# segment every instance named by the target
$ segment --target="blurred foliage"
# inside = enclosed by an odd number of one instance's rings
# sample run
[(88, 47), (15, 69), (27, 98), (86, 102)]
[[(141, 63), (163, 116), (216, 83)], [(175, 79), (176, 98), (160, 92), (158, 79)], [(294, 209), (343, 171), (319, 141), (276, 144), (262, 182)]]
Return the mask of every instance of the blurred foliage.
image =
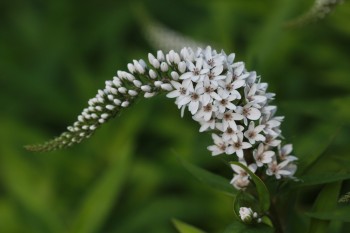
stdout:
[[(313, 5), (313, 1), (298, 0), (264, 1), (257, 0), (213, 1), (186, 0), (106, 1), (67, 1), (14, 0), (0, 2), (0, 103), (2, 107), (0, 118), (0, 232), (46, 232), (119, 232), (126, 233), (149, 232), (156, 233), (177, 232), (170, 219), (179, 218), (209, 232), (222, 232), (234, 219), (232, 198), (205, 186), (184, 169), (173, 150), (185, 160), (230, 179), (232, 174), (219, 158), (212, 158), (206, 148), (211, 142), (209, 134), (198, 134), (198, 127), (187, 114), (182, 120), (175, 104), (161, 96), (148, 100), (143, 99), (111, 123), (101, 129), (87, 142), (68, 150), (44, 154), (35, 154), (24, 151), (23, 145), (40, 142), (61, 133), (85, 105), (87, 100), (112, 77), (117, 69), (123, 70), (131, 59), (144, 58), (152, 50), (142, 34), (142, 19), (134, 9), (141, 3), (149, 15), (166, 26), (198, 41), (218, 45), (227, 52), (236, 52), (238, 60), (246, 61), (248, 69), (257, 71), (270, 86), (269, 90), (277, 94), (278, 114), (287, 116), (282, 127), (286, 140), (294, 143), (295, 153), (300, 159), (298, 175), (310, 178), (312, 182), (280, 197), (288, 205), (284, 206), (284, 225), (289, 227), (286, 232), (306, 232), (311, 221), (310, 229), (315, 229), (315, 222), (326, 222), (330, 233), (347, 232), (349, 224), (339, 224), (337, 216), (341, 211), (334, 210), (328, 219), (324, 212), (335, 206), (332, 202), (350, 190), (350, 183), (347, 175), (350, 171), (350, 75), (350, 29), (349, 25), (350, 5), (348, 1), (338, 7), (326, 18), (316, 23), (297, 28), (282, 28), (286, 21), (297, 17)], [(339, 175), (323, 181), (314, 177), (321, 173)]]

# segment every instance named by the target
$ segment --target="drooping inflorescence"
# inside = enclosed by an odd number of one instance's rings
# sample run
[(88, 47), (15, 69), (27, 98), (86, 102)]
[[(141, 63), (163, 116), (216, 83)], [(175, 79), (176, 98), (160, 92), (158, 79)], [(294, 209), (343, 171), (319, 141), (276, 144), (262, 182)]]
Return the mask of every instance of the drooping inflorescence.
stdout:
[[(268, 83), (261, 82), (255, 71), (250, 72), (246, 70), (243, 62), (234, 62), (235, 54), (226, 55), (223, 51), (219, 53), (209, 47), (194, 51), (190, 48), (183, 48), (179, 54), (172, 50), (166, 54), (159, 50), (156, 55), (148, 54), (149, 65), (143, 60), (135, 60), (127, 65), (128, 72), (118, 71), (113, 80), (107, 81), (104, 89), (98, 91), (97, 95), (88, 101), (88, 105), (78, 117), (76, 122), (65, 132), (58, 137), (41, 145), (27, 146), (28, 151), (50, 151), (71, 146), (91, 136), (99, 126), (115, 116), (123, 109), (131, 105), (135, 98), (140, 95), (149, 98), (158, 93), (166, 92), (168, 98), (175, 98), (175, 102), (183, 115), (187, 107), (194, 120), (200, 123), (200, 132), (207, 131), (212, 131), (213, 145), (207, 147), (213, 156), (221, 154), (228, 154), (247, 166), (253, 172), (260, 171), (269, 176), (273, 176), (277, 179), (284, 177), (293, 177), (296, 169), (294, 162), (297, 158), (291, 155), (292, 144), (283, 145), (280, 127), (283, 117), (274, 116), (278, 107), (270, 104), (276, 94), (267, 92)], [(239, 166), (231, 165), (235, 174), (231, 182), (237, 189), (244, 189), (250, 182), (249, 175)]]

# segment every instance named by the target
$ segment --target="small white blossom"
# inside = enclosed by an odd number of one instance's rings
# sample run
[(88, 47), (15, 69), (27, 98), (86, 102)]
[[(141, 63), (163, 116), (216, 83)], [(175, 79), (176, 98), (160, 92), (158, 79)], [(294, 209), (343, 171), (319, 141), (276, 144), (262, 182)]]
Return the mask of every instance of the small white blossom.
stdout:
[(209, 121), (211, 118), (213, 114), (213, 113), (217, 111), (217, 107), (213, 105), (210, 103), (204, 106), (202, 106), (202, 108), (197, 112), (195, 116), (197, 119), (201, 119), (201, 118), (205, 120), (205, 121)]
[(285, 160), (292, 161), (298, 160), (298, 158), (292, 155), (289, 154), (292, 152), (293, 148), (292, 144), (287, 144), (282, 147), (282, 149), (279, 145), (278, 151), (278, 155), (281, 160)]
[(227, 152), (228, 154), (237, 153), (235, 154), (239, 157), (238, 158), (242, 159), (244, 154), (243, 150), (247, 149), (248, 148), (252, 147), (252, 145), (250, 143), (246, 142), (243, 141), (243, 135), (241, 134), (237, 134), (237, 140), (236, 142), (232, 142), (234, 143), (228, 147)]
[(256, 128), (254, 121), (251, 121), (249, 124), (248, 130), (246, 132), (245, 130), (244, 136), (248, 139), (251, 144), (255, 144), (255, 141), (264, 141), (265, 139), (265, 138), (262, 134), (258, 134), (266, 127), (263, 125), (258, 125)]
[(287, 165), (288, 165), (290, 161), (286, 160), (278, 164), (277, 161), (274, 161), (268, 165), (268, 169), (266, 170), (266, 174), (270, 176), (274, 175), (276, 178), (277, 179), (281, 179), (282, 176), (290, 176), (292, 175), (292, 171), (290, 171)]
[(194, 82), (197, 82), (202, 79), (200, 78), (210, 70), (208, 69), (202, 69), (203, 63), (203, 59), (201, 58), (197, 58), (196, 61), (196, 65), (194, 65), (191, 61), (187, 61), (187, 67), (189, 71), (181, 75), (180, 78), (186, 80), (186, 79), (190, 79)]
[(244, 124), (247, 125), (248, 123), (248, 119), (251, 120), (258, 120), (260, 118), (261, 114), (261, 113), (258, 108), (252, 107), (250, 103), (249, 103), (243, 106), (237, 106), (235, 112), (241, 114), (243, 116)]
[(209, 146), (208, 145), (208, 150), (211, 151), (213, 156), (215, 156), (226, 152), (227, 146), (226, 142), (224, 142), (222, 138), (215, 134), (212, 134), (212, 137), (215, 145)]
[(265, 151), (264, 145), (261, 143), (260, 145), (259, 143), (258, 149), (253, 151), (253, 156), (258, 167), (260, 167), (264, 165), (264, 164), (268, 164), (272, 162), (272, 159), (275, 154), (275, 152), (271, 151)]

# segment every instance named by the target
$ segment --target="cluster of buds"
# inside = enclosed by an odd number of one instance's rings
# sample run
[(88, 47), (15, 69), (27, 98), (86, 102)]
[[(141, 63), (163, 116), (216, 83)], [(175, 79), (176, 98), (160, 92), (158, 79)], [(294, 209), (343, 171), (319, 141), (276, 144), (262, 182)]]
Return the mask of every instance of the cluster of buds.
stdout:
[(257, 212), (254, 212), (251, 208), (245, 207), (240, 207), (239, 212), (239, 216), (244, 223), (250, 224), (254, 222), (256, 223), (260, 223), (262, 221), (260, 217), (259, 219)]
[[(213, 156), (224, 154), (233, 155), (235, 159), (249, 167), (254, 172), (259, 170), (264, 174), (278, 178), (293, 176), (296, 170), (294, 162), (297, 158), (291, 155), (292, 144), (281, 145), (281, 131), (280, 127), (283, 117), (275, 117), (277, 107), (269, 104), (276, 94), (266, 92), (268, 84), (261, 81), (254, 71), (248, 73), (243, 62), (234, 62), (235, 54), (226, 55), (223, 51), (219, 53), (207, 46), (207, 48), (194, 50), (190, 48), (183, 48), (179, 54), (172, 50), (166, 54), (159, 50), (156, 55), (148, 54), (148, 64), (143, 60), (135, 60), (127, 65), (128, 72), (118, 71), (111, 81), (106, 81), (104, 90), (98, 90), (97, 95), (88, 101), (89, 106), (84, 109), (72, 126), (68, 127), (68, 131), (56, 138), (41, 145), (28, 146), (27, 149), (34, 151), (49, 151), (70, 146), (90, 137), (98, 127), (115, 116), (124, 108), (130, 106), (136, 97), (141, 95), (148, 99), (158, 93), (166, 92), (168, 98), (175, 98), (175, 102), (183, 115), (187, 107), (194, 120), (200, 123), (200, 132), (211, 131), (214, 144), (208, 147)], [(235, 174), (231, 182), (237, 189), (243, 189), (248, 186), (250, 179), (248, 174), (239, 167), (232, 165)]]

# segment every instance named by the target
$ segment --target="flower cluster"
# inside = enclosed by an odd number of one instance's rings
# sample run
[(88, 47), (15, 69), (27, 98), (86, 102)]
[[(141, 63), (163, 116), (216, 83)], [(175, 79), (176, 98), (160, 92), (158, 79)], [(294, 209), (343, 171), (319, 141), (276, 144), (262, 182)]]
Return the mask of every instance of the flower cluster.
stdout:
[[(213, 155), (225, 154), (232, 155), (240, 162), (246, 165), (254, 172), (259, 171), (269, 176), (275, 176), (278, 180), (282, 177), (292, 177), (297, 169), (294, 162), (297, 158), (291, 155), (292, 144), (281, 145), (281, 132), (280, 127), (283, 117), (275, 116), (277, 107), (269, 104), (276, 94), (267, 92), (267, 83), (262, 82), (255, 72), (248, 72), (243, 62), (234, 62), (235, 54), (226, 55), (223, 51), (219, 53), (209, 47), (194, 51), (190, 48), (183, 48), (179, 54), (172, 50), (166, 54), (159, 50), (156, 55), (148, 54), (149, 65), (143, 60), (135, 60), (127, 65), (129, 72), (118, 71), (113, 80), (107, 81), (104, 89), (98, 91), (97, 95), (88, 101), (89, 106), (82, 111), (77, 120), (68, 130), (60, 136), (41, 145), (28, 146), (28, 150), (39, 151), (49, 151), (70, 146), (91, 136), (99, 126), (115, 116), (123, 109), (131, 105), (135, 98), (140, 95), (149, 98), (160, 92), (167, 92), (167, 97), (174, 99), (183, 116), (186, 107), (192, 116), (201, 126), (199, 131), (213, 131), (212, 137), (215, 144), (208, 147)], [(237, 189), (244, 189), (249, 183), (249, 175), (239, 167), (232, 165), (235, 174), (231, 182)]]

